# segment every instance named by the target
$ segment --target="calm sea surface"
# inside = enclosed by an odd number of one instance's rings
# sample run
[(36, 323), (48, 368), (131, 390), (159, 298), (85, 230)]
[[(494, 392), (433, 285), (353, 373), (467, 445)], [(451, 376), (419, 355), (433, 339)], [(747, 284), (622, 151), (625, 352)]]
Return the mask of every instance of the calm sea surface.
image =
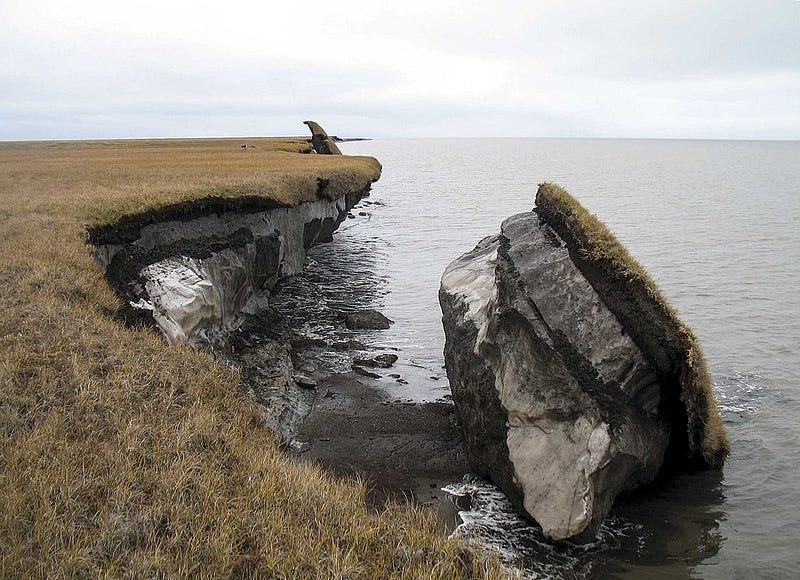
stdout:
[(440, 276), (449, 262), (498, 229), (503, 218), (532, 208), (538, 182), (553, 181), (565, 187), (604, 222), (650, 272), (702, 341), (715, 383), (716, 393), (734, 448), (723, 474), (690, 474), (620, 502), (603, 528), (598, 542), (586, 548), (549, 546), (535, 529), (510, 514), (501, 495), (484, 483), (454, 485), (453, 492), (472, 494), (474, 501), (459, 532), (498, 547), (505, 559), (535, 577), (800, 577), (800, 355), (798, 351), (800, 304), (800, 142), (669, 141), (651, 140), (446, 139), (440, 140), (379, 140), (341, 144), (344, 153), (376, 156), (383, 164), (383, 174), (367, 204), (358, 207), (331, 244), (315, 249), (310, 261), (310, 283), (322, 284), (328, 307), (376, 306), (396, 322), (390, 330), (373, 336), (373, 344), (400, 350), (397, 370), (409, 384), (383, 379), (393, 396), (418, 400), (438, 400), (449, 393), (443, 366), (443, 334), (437, 297)]

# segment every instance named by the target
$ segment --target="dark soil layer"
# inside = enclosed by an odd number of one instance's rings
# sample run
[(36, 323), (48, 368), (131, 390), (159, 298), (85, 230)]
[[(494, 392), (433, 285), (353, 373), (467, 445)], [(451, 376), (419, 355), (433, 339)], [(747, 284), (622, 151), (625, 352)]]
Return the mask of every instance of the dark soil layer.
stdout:
[(148, 225), (170, 221), (189, 221), (214, 213), (220, 214), (233, 212), (244, 213), (253, 213), (287, 207), (287, 204), (268, 198), (257, 196), (243, 196), (235, 198), (210, 197), (186, 201), (164, 207), (156, 208), (134, 215), (127, 215), (112, 224), (88, 228), (87, 235), (89, 244), (94, 245), (131, 243), (139, 239), (141, 229)]

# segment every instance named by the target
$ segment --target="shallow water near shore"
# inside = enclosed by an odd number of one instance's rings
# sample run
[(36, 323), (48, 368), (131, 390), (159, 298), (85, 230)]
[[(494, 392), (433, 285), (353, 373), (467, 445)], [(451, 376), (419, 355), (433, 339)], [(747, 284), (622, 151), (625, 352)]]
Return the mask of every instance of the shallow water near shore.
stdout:
[(800, 450), (798, 446), (800, 402), (799, 356), (795, 347), (800, 319), (800, 236), (794, 222), (800, 214), (800, 142), (508, 139), (381, 140), (342, 143), (343, 153), (373, 155), (383, 163), (383, 177), (336, 235), (334, 243), (313, 249), (306, 273), (288, 284), (310, 285), (321, 299), (312, 306), (324, 316), (296, 315), (309, 321), (308, 334), (334, 333), (335, 323), (321, 323), (337, 311), (375, 306), (396, 322), (389, 330), (361, 335), (367, 345), (395, 350), (400, 358), (392, 372), (408, 384), (386, 376), (378, 382), (393, 399), (422, 401), (445, 400), (449, 392), (442, 359), (443, 334), (437, 297), (440, 276), (449, 262), (498, 229), (503, 218), (532, 208), (538, 181), (554, 181), (563, 186), (610, 227), (659, 284), (703, 343), (733, 450), (723, 473), (687, 474), (620, 500), (593, 545), (581, 547), (548, 545), (535, 528), (516, 517), (493, 487), (482, 482), (453, 482), (451, 492), (473, 498), (458, 532), (499, 549), (505, 561), (533, 577), (790, 577), (797, 574), (800, 521), (794, 508), (800, 501)]

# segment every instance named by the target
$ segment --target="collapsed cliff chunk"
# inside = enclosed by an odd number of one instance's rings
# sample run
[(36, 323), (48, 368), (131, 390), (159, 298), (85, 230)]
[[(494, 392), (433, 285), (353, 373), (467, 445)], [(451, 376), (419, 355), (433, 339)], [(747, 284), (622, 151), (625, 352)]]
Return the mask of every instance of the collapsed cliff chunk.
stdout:
[(654, 479), (662, 469), (721, 468), (729, 449), (696, 338), (664, 300), (653, 282), (606, 228), (558, 186), (543, 183), (537, 194), (537, 208), (504, 220), (499, 235), (482, 240), (475, 249), (453, 262), (443, 274), (440, 296), (446, 338), (445, 359), (453, 397), (462, 419), (465, 439), (474, 469), (500, 486), (519, 510), (536, 520), (550, 539), (591, 540), (619, 493)]
[(335, 142), (325, 131), (319, 124), (314, 121), (304, 121), (311, 131), (312, 135), (312, 146), (315, 152), (319, 154), (336, 155), (342, 155), (341, 151)]

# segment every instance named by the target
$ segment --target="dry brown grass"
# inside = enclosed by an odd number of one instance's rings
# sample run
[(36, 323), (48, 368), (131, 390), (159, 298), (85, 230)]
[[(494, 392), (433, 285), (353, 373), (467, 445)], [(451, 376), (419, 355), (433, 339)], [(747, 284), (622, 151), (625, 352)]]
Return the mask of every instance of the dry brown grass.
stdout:
[[(0, 143), (0, 164), (5, 178), (15, 185), (0, 193), (21, 211), (54, 215), (69, 213), (89, 226), (100, 226), (115, 222), (122, 217), (205, 197), (233, 198), (249, 195), (266, 197), (290, 205), (317, 198), (318, 179), (329, 180), (324, 194), (335, 198), (352, 188), (378, 179), (381, 165), (373, 158), (350, 156), (296, 155), (310, 146), (304, 139), (248, 138), (244, 139), (185, 140), (129, 140), (113, 141)], [(35, 195), (19, 196), (21, 186), (35, 188)], [(253, 146), (242, 150), (241, 144)]]
[[(337, 183), (372, 178), (379, 167), (372, 159), (288, 154), (278, 150), (306, 146), (305, 140), (226, 140), (0, 144), (0, 481), (0, 577), (247, 576), (330, 578), (443, 578), (496, 575), (497, 568), (470, 557), (439, 531), (430, 512), (402, 505), (377, 514), (365, 508), (363, 484), (338, 480), (312, 466), (297, 464), (283, 455), (255, 407), (241, 393), (238, 375), (203, 351), (169, 346), (151, 329), (122, 327), (112, 316), (119, 304), (85, 246), (86, 226), (104, 224), (125, 214), (210, 195), (262, 194), (294, 204), (315, 193), (318, 175)], [(241, 150), (239, 142), (255, 144), (257, 149)]]
[[(605, 274), (605, 278), (620, 287), (633, 299), (642, 298), (638, 303), (646, 306), (635, 313), (652, 327), (662, 329), (667, 337), (659, 347), (667, 348), (674, 342), (676, 351), (671, 354), (675, 367), (671, 371), (678, 374), (681, 391), (680, 398), (688, 416), (687, 435), (690, 454), (699, 454), (708, 466), (721, 468), (729, 452), (730, 446), (717, 406), (713, 391), (713, 386), (699, 342), (693, 331), (681, 321), (677, 312), (662, 293), (652, 278), (600, 220), (589, 212), (572, 196), (557, 184), (544, 183), (539, 186), (536, 199), (537, 210), (548, 222), (558, 224), (568, 240), (575, 244), (581, 256)], [(636, 305), (632, 303), (630, 308), (637, 309)]]

